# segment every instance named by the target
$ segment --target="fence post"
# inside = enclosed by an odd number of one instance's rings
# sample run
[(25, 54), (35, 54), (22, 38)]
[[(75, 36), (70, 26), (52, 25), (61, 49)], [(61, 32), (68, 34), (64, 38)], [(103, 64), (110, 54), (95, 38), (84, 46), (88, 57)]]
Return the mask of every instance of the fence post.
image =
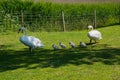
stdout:
[(94, 10), (94, 29), (96, 29), (96, 10)]
[(62, 19), (63, 29), (64, 33), (66, 31), (65, 24), (64, 16), (64, 12), (62, 10)]

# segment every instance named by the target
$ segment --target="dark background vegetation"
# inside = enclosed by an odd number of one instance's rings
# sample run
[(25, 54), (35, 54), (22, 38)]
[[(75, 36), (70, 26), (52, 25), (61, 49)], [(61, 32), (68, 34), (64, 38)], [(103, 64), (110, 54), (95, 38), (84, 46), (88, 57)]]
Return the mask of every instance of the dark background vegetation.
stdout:
[[(71, 3), (68, 1), (70, 3), (65, 3), (63, 4), (61, 0), (60, 2), (56, 0), (52, 1), (40, 1), (34, 0), (36, 1), (28, 0), (2, 0), (4, 1), (0, 1), (0, 12), (1, 10), (0, 17), (0, 23), (3, 29), (3, 30), (12, 29), (12, 30), (16, 28), (17, 27), (16, 24), (24, 24), (32, 30), (58, 31), (59, 31), (63, 30), (62, 15), (61, 15), (63, 10), (64, 14), (65, 20), (65, 26), (67, 31), (75, 30), (79, 30), (86, 29), (86, 26), (89, 24), (94, 25), (94, 11), (96, 10), (97, 27), (108, 26), (108, 25), (119, 24), (120, 22), (120, 9), (119, 0), (113, 1), (115, 0), (107, 1), (109, 0), (101, 2), (99, 0), (97, 1), (89, 1), (85, 0), (85, 1), (78, 0), (79, 3), (72, 3), (74, 1), (71, 1)], [(75, 2), (77, 2), (76, 0)]]

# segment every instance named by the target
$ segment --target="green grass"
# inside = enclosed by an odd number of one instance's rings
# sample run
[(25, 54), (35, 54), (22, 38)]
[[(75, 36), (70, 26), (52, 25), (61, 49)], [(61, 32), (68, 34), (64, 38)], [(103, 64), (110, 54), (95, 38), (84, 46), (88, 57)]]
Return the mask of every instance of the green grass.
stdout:
[[(73, 42), (77, 45), (79, 45), (79, 42), (82, 41), (88, 43), (89, 41), (88, 37), (86, 36), (87, 32), (87, 30), (70, 32), (29, 32), (29, 35), (32, 35), (37, 37), (40, 38), (45, 45), (45, 47), (37, 49), (34, 50), (33, 54), (30, 54), (27, 47), (20, 43), (19, 38), (19, 37), (23, 35), (24, 34), (17, 34), (17, 30), (16, 32), (10, 32), (0, 33), (0, 79), (3, 80), (119, 80), (120, 78), (120, 29), (120, 25), (115, 25), (117, 26), (111, 26), (97, 29), (102, 32), (103, 37), (104, 38), (98, 42), (100, 43), (89, 45), (86, 49), (78, 47), (74, 49), (70, 48), (68, 44), (69, 40)], [(57, 44), (61, 41), (67, 45), (67, 49), (55, 51), (50, 47), (53, 43), (59, 45)]]

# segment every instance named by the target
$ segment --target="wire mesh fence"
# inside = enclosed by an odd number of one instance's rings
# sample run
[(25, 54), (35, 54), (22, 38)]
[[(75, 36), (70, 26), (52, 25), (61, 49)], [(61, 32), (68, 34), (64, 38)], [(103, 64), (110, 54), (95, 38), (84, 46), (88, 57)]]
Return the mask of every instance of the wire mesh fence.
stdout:
[[(1, 31), (7, 30), (8, 29), (15, 30), (22, 25), (23, 25), (29, 29), (29, 30), (34, 31), (61, 31), (68, 30), (66, 31), (76, 30), (80, 30), (85, 29), (87, 25), (91, 24), (92, 25), (97, 25), (98, 27), (112, 24), (116, 24), (120, 23), (120, 15), (116, 15), (112, 16), (110, 15), (108, 14), (107, 16), (104, 15), (101, 17), (100, 17), (93, 13), (92, 15), (90, 14), (86, 14), (78, 15), (80, 14), (74, 15), (68, 15), (64, 13), (63, 14), (61, 13), (58, 15), (50, 16), (52, 15), (44, 16), (42, 15), (38, 12), (23, 11), (17, 12), (6, 13), (1, 11), (0, 18), (0, 25), (2, 30)], [(108, 18), (108, 15), (110, 16)]]

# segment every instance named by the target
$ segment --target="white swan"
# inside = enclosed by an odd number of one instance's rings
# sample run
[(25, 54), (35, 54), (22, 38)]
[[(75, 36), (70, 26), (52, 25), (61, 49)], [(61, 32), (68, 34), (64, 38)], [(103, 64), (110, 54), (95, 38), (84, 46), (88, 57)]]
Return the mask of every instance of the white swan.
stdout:
[(23, 32), (24, 30), (25, 33), (26, 34), (20, 37), (20, 41), (25, 45), (29, 47), (30, 52), (32, 52), (32, 49), (38, 48), (44, 46), (41, 41), (37, 38), (33, 36), (28, 36), (27, 34), (27, 30), (23, 27), (19, 28), (19, 29), (18, 33), (22, 31)]
[(89, 34), (87, 34), (90, 40), (90, 42), (91, 44), (93, 39), (94, 40), (96, 44), (96, 40), (98, 40), (102, 39), (102, 35), (101, 34), (98, 30), (94, 30), (93, 28), (94, 27), (90, 25), (89, 24), (88, 29), (93, 29), (87, 33)]

